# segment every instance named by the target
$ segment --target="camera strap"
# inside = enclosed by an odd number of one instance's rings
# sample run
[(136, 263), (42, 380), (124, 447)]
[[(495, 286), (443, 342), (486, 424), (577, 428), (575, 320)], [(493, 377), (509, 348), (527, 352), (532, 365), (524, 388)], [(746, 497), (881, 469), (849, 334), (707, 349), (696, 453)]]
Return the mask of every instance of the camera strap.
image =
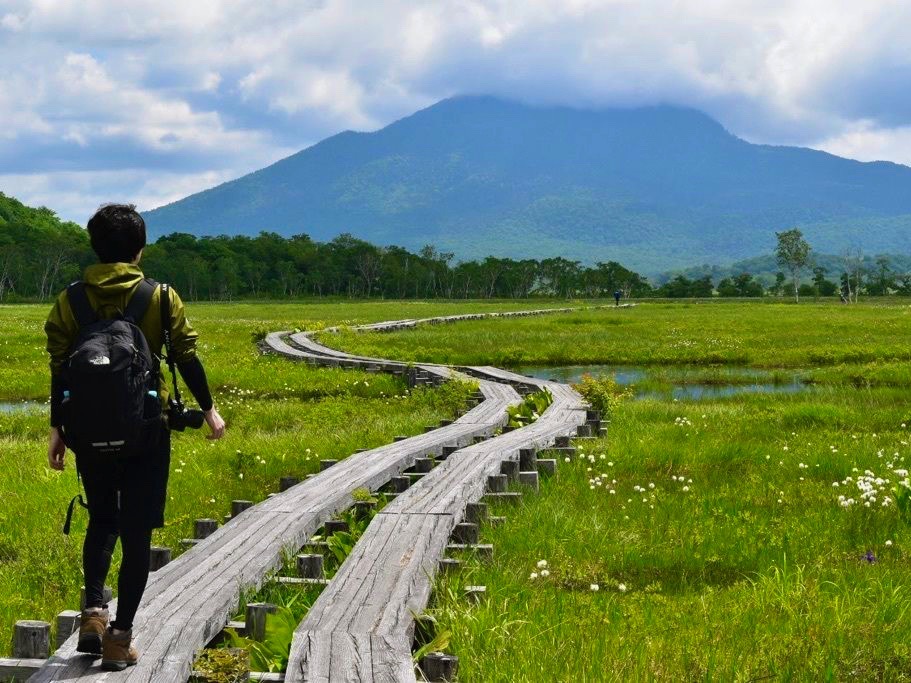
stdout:
[(160, 284), (160, 307), (161, 325), (164, 345), (166, 356), (166, 362), (172, 377), (175, 403), (179, 406), (183, 406), (178, 386), (176, 367), (172, 349), (171, 328), (170, 299), (170, 286), (166, 283)]

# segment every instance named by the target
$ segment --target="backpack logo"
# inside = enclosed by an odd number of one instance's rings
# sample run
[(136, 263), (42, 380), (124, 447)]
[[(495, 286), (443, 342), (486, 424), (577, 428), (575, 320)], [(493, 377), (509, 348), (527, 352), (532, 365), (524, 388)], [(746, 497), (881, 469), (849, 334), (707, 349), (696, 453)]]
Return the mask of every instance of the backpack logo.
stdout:
[(109, 365), (110, 363), (110, 359), (108, 356), (100, 355), (96, 356), (96, 357), (89, 359), (89, 363), (96, 366)]

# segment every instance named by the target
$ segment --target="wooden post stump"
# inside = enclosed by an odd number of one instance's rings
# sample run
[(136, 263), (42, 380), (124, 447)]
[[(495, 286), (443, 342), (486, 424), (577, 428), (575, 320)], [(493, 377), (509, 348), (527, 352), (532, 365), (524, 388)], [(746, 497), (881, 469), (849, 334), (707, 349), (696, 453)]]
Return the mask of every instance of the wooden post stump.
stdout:
[(253, 506), (254, 502), (247, 500), (233, 500), (231, 504), (231, 515), (232, 519), (235, 518), (244, 511), (248, 509)]
[(277, 606), (269, 603), (248, 603), (246, 607), (245, 624), (245, 636), (252, 640), (261, 642), (265, 640), (266, 634), (266, 625), (267, 615), (273, 613), (277, 612)]
[(426, 681), (435, 683), (442, 682), (448, 683), (456, 680), (456, 676), (458, 671), (458, 658), (454, 656), (439, 652), (427, 654), (421, 661), (420, 667)]
[(508, 478), (503, 474), (498, 475), (489, 475), (487, 482), (487, 491), (493, 493), (500, 493), (506, 491)]
[(465, 515), (465, 520), (474, 524), (480, 524), (486, 520), (488, 516), (488, 507), (486, 503), (480, 502), (470, 503), (466, 506)]
[(535, 448), (521, 448), (519, 451), (519, 459), (520, 471), (534, 471), (536, 468), (537, 457)]
[(393, 442), (399, 442), (408, 439), (409, 437), (405, 435), (397, 435), (393, 437)]
[(501, 461), (501, 469), (500, 467), (501, 474), (506, 475), (509, 481), (515, 481), (518, 477), (520, 469), (518, 461), (508, 460)]
[(501, 428), (503, 429), (501, 430), (503, 434), (509, 433), (513, 431), (515, 431), (516, 427), (508, 425), (505, 426)]
[(441, 419), (439, 425), (440, 427), (444, 427), (452, 425), (454, 421), (450, 419)]
[(349, 532), (349, 526), (347, 522), (343, 520), (329, 520), (324, 524), (325, 535), (328, 536), (337, 532)]
[(201, 540), (206, 538), (214, 533), (218, 527), (218, 522), (213, 519), (205, 518), (203, 519), (198, 519), (194, 521), (194, 536), (193, 538)]
[(539, 491), (539, 473), (536, 471), (520, 471), (519, 476), (519, 483), (532, 489), (535, 491)]
[(280, 492), (283, 492), (296, 485), (301, 481), (298, 477), (290, 476), (280, 477), (279, 488)]
[(437, 429), (437, 425), (426, 425), (424, 428), (424, 433), (429, 433), (434, 431)]
[(157, 571), (169, 563), (171, 559), (171, 549), (167, 547), (157, 546), (152, 546), (150, 549), (150, 571)]
[(479, 541), (479, 528), (477, 524), (466, 522), (456, 524), (453, 530), (451, 536), (456, 543), (468, 545), (477, 544)]
[(455, 445), (446, 445), (442, 447), (442, 456), (444, 459), (447, 458), (454, 453), (459, 450), (459, 446)]
[(409, 477), (405, 476), (395, 476), (390, 479), (390, 486), (395, 493), (401, 493), (406, 491), (410, 487), (411, 481)]
[(472, 603), (475, 604), (479, 603), (486, 595), (486, 586), (466, 586), (464, 589), (464, 594), (467, 600)]
[(66, 610), (59, 613), (56, 618), (56, 648), (60, 648), (67, 639), (74, 633), (79, 630), (81, 622), (81, 612), (74, 610)]
[(440, 572), (445, 573), (456, 571), (461, 568), (462, 561), (458, 559), (452, 558), (443, 558), (440, 562)]
[(572, 446), (571, 445), (570, 437), (565, 435), (556, 437), (554, 445), (559, 448)]
[(47, 659), (50, 655), (50, 631), (51, 625), (47, 622), (27, 620), (16, 621), (14, 627), (12, 649), (12, 657), (18, 659)]
[(554, 459), (541, 459), (537, 461), (537, 468), (539, 473), (545, 476), (551, 476), (555, 474), (557, 461)]
[(297, 556), (297, 567), (299, 576), (303, 578), (320, 579), (325, 578), (324, 567), (324, 557), (320, 554), (302, 554)]
[(338, 460), (332, 459), (326, 459), (320, 461), (320, 471), (324, 471), (328, 469), (332, 466), (338, 463)]
[(582, 437), (586, 437), (591, 436), (591, 428), (587, 423), (582, 425), (578, 425), (576, 429), (577, 436)]
[(416, 458), (414, 462), (413, 468), (415, 472), (422, 473), (426, 473), (430, 472), (433, 468), (433, 460), (430, 458)]

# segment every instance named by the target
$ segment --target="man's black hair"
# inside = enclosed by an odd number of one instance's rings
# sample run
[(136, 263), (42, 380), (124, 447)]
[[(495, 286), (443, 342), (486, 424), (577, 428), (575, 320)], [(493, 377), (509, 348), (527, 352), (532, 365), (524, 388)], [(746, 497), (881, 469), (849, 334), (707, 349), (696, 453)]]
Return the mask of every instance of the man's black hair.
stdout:
[(111, 204), (100, 207), (88, 222), (87, 227), (92, 248), (102, 263), (132, 262), (146, 245), (146, 228), (144, 220), (132, 204)]

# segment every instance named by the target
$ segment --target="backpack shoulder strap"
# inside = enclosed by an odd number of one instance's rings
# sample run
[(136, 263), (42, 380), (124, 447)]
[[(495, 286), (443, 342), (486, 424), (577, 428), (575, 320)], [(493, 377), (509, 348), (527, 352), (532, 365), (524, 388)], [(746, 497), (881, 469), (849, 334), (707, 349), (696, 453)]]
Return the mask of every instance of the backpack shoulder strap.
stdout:
[(75, 319), (80, 328), (87, 326), (97, 321), (98, 317), (91, 305), (88, 298), (85, 287), (85, 283), (81, 281), (77, 281), (70, 284), (67, 288), (67, 295), (69, 303)]
[(124, 318), (128, 319), (137, 324), (141, 321), (142, 317), (150, 305), (157, 283), (153, 280), (147, 278), (142, 280), (136, 290), (133, 294), (124, 312)]
[(166, 356), (170, 365), (172, 361), (171, 345), (172, 343), (171, 336), (170, 292), (170, 286), (166, 283), (162, 283), (160, 295), (160, 314), (163, 344), (164, 344)]

